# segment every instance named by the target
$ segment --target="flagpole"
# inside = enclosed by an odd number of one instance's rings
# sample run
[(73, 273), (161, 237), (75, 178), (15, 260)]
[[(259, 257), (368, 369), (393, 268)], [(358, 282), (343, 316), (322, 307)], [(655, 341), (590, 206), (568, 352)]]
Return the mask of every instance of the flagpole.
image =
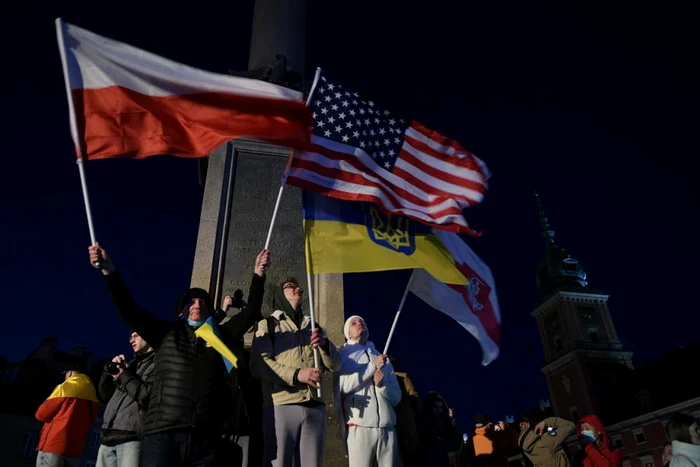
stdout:
[[(286, 185), (288, 172), (295, 152), (292, 150), (288, 159), (287, 164), (284, 170), (274, 209), (269, 227), (264, 249), (268, 250), (270, 245), (272, 234), (284, 189)], [(321, 68), (317, 67), (310, 91), (306, 101), (307, 108), (310, 104), (321, 76)]]
[[(64, 38), (64, 25), (60, 17), (55, 20), (56, 31), (64, 78), (64, 82), (69, 110), (69, 119), (71, 135), (76, 147), (77, 162), (86, 212), (91, 242), (92, 246), (96, 244), (96, 238), (88, 193), (85, 172), (83, 164), (81, 145), (79, 142), (75, 109), (70, 80), (70, 75), (68, 71), (68, 62)], [(96, 265), (99, 265), (99, 261)]]
[(400, 303), (391, 328), (386, 344), (382, 354), (385, 355), (387, 354), (394, 332), (406, 299), (409, 292), (410, 288), (414, 275), (413, 272), (410, 277)]
[[(307, 286), (309, 290), (309, 303), (311, 326), (312, 332), (316, 326), (315, 318), (314, 297), (312, 286), (311, 261), (310, 255), (311, 255), (308, 235), (305, 228), (304, 236), (305, 234), (305, 254), (306, 266)], [(314, 363), (314, 368), (320, 368), (319, 363), (319, 351), (317, 347), (313, 347)], [(317, 394), (320, 399), (322, 397), (320, 380), (317, 389)]]
[(78, 157), (77, 162), (79, 172), (82, 190), (86, 212), (88, 225), (89, 229), (90, 237), (92, 245), (96, 245), (96, 239), (90, 204), (86, 181), (85, 173), (83, 165), (83, 159)]
[[(312, 277), (307, 263), (307, 283), (309, 290), (309, 303), (311, 323), (311, 328), (313, 331), (316, 327), (315, 318), (313, 291), (311, 290), (312, 286), (312, 282), (311, 281)], [(314, 363), (314, 368), (320, 368), (319, 363), (319, 350), (317, 347), (313, 347)], [(320, 380), (318, 383), (317, 394), (319, 398), (322, 397), (321, 386)]]

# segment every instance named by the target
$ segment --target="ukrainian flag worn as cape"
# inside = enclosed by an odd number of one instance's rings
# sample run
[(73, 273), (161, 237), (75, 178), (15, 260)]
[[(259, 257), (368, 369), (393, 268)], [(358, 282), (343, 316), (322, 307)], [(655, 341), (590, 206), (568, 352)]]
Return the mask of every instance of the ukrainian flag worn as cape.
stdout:
[(422, 268), (438, 280), (450, 284), (466, 285), (468, 281), (457, 268), (452, 254), (433, 233), (429, 227), (403, 216), (387, 214), (371, 203), (346, 201), (303, 191), (303, 210), (308, 272), (313, 274), (362, 272)]

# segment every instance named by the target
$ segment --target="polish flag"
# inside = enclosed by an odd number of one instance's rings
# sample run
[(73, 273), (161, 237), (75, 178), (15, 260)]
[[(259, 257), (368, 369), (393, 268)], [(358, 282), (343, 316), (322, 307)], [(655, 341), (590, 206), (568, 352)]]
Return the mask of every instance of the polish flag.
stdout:
[(444, 313), (455, 320), (476, 338), (482, 348), (483, 356), (482, 364), (487, 365), (497, 358), (499, 354), (501, 327), (501, 319), (493, 275), (488, 267), (456, 233), (433, 228), (434, 233), (453, 255), (457, 267), (469, 281), (469, 285), (452, 285), (441, 282), (422, 269), (414, 269), (409, 290), (435, 309)]
[(159, 154), (187, 157), (204, 157), (220, 145), (234, 138), (247, 137), (260, 139), (295, 148), (303, 147), (309, 141), (312, 122), (310, 110), (306, 107), (301, 93), (262, 81), (207, 72), (178, 63), (126, 44), (103, 37), (65, 22), (58, 18), (55, 23), (68, 96), (71, 131), (78, 157), (88, 159), (121, 158), (142, 158)]

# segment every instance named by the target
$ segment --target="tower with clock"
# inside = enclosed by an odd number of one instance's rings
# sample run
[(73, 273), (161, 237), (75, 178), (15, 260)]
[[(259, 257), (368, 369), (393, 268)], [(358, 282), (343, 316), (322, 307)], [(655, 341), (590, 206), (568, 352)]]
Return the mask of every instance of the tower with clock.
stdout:
[(540, 292), (540, 300), (531, 314), (536, 320), (543, 347), (545, 364), (540, 368), (546, 379), (554, 412), (560, 417), (575, 421), (587, 413), (596, 413), (605, 421), (616, 417), (618, 386), (633, 369), (631, 350), (620, 342), (607, 305), (608, 296), (590, 288), (583, 266), (555, 243), (554, 234), (545, 215), (538, 194), (536, 196), (543, 238), (545, 242), (545, 251), (537, 272), (537, 282)]

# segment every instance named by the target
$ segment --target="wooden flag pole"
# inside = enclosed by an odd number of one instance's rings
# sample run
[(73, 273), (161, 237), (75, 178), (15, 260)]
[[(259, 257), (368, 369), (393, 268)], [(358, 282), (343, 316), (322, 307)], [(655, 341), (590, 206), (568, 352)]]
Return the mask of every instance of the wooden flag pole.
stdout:
[[(264, 248), (265, 250), (269, 250), (272, 235), (277, 215), (281, 201), (285, 186), (286, 186), (288, 172), (294, 155), (294, 151), (291, 151), (285, 168), (282, 177), (281, 182), (271, 220)], [(310, 104), (321, 76), (321, 69), (319, 66), (316, 70), (314, 79), (308, 96), (306, 102), (307, 108)]]

